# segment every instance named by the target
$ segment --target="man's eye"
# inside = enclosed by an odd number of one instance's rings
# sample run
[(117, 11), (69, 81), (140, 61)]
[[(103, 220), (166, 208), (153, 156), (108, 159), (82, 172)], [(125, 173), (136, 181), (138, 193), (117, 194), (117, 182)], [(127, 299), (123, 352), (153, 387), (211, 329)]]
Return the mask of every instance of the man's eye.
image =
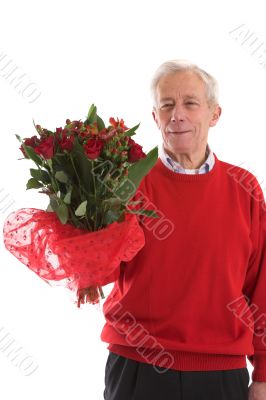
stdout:
[(185, 104), (192, 105), (197, 105), (197, 103), (192, 101), (188, 102)]
[(167, 108), (172, 106), (172, 104), (166, 104), (162, 105), (162, 108)]

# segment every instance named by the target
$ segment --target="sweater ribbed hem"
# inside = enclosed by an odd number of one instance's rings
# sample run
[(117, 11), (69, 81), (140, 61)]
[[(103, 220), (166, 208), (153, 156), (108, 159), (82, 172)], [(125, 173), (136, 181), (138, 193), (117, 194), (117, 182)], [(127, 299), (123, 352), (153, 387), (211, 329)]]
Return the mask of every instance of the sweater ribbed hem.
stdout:
[(214, 354), (199, 353), (173, 350), (162, 351), (162, 349), (154, 349), (147, 354), (147, 349), (137, 348), (115, 344), (109, 344), (108, 349), (112, 352), (127, 358), (144, 363), (152, 364), (152, 365), (168, 369), (183, 371), (196, 371), (219, 370), (225, 370), (243, 368), (247, 367), (246, 359), (246, 355), (236, 355)]

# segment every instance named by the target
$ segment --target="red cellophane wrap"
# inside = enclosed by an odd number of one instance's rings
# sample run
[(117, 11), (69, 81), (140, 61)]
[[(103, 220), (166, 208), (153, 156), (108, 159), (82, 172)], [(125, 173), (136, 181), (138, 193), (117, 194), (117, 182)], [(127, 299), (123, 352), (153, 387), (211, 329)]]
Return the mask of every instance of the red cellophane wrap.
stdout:
[[(94, 289), (112, 282), (119, 276), (120, 261), (130, 261), (145, 244), (144, 233), (138, 222), (137, 215), (126, 213), (124, 222), (115, 222), (98, 231), (92, 232), (75, 227), (69, 224), (62, 224), (55, 213), (33, 208), (24, 208), (13, 212), (6, 219), (3, 230), (5, 246), (10, 252), (39, 276), (50, 284), (54, 284), (58, 281), (70, 289), (77, 291), (77, 294), (84, 289), (90, 288)], [(93, 302), (97, 304), (99, 300), (98, 291)]]

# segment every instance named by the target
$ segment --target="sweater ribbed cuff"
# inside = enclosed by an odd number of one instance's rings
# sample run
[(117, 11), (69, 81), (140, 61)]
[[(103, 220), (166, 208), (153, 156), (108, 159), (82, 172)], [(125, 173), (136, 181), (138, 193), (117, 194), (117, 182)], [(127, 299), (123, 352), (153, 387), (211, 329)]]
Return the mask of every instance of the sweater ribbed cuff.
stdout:
[(254, 354), (253, 357), (253, 363), (254, 369), (252, 373), (252, 381), (262, 382), (266, 382), (266, 353), (262, 353), (264, 354)]

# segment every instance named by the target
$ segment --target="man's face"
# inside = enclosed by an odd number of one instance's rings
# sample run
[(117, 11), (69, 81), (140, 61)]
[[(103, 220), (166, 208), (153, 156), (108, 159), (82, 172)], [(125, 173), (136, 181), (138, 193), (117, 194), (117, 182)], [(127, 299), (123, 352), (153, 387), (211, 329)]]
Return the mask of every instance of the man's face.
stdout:
[(196, 153), (205, 149), (207, 144), (209, 127), (214, 126), (217, 122), (221, 113), (221, 108), (217, 105), (210, 107), (207, 102), (205, 86), (203, 82), (195, 73), (188, 71), (181, 71), (162, 77), (157, 86), (157, 109), (152, 113), (158, 127), (161, 131), (165, 149), (172, 155), (179, 153), (188, 153), (186, 154)]

